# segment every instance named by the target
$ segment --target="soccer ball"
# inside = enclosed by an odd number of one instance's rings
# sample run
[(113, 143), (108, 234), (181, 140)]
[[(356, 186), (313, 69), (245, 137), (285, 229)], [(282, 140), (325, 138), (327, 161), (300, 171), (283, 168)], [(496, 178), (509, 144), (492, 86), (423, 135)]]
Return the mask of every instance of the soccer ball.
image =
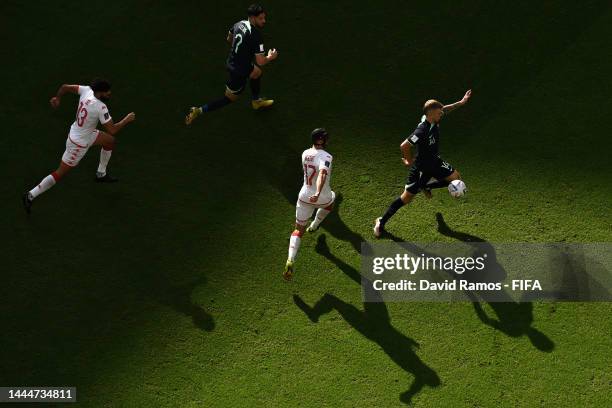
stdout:
[(465, 184), (462, 180), (454, 180), (448, 185), (448, 189), (451, 196), (457, 198), (462, 197), (467, 192), (467, 188)]

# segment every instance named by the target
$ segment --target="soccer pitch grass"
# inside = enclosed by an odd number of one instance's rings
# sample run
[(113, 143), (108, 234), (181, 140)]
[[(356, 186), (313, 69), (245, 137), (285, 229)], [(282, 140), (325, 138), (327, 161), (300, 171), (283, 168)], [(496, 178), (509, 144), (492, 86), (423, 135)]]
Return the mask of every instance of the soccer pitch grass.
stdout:
[[(190, 129), (182, 124), (186, 108), (220, 96), (225, 82), (226, 29), (243, 16), (247, 4), (188, 2), (175, 5), (141, 1), (103, 3), (97, 9), (71, 0), (60, 4), (4, 2), (2, 6), (4, 95), (0, 117), (6, 128), (0, 143), (3, 174), (1, 210), (4, 253), (0, 353), (2, 386), (77, 386), (79, 405), (90, 407), (387, 407), (403, 405), (400, 397), (422, 407), (612, 407), (612, 307), (610, 303), (540, 303), (480, 305), (494, 323), (486, 324), (473, 304), (392, 303), (365, 310), (357, 282), (360, 241), (372, 240), (371, 223), (401, 191), (406, 174), (400, 163), (399, 145), (417, 123), (423, 101), (432, 97), (451, 103), (473, 88), (471, 103), (444, 119), (441, 132), (442, 156), (461, 171), (470, 191), (465, 200), (453, 200), (440, 189), (429, 202), (420, 197), (390, 220), (388, 230), (401, 240), (422, 242), (476, 239), (491, 242), (612, 242), (610, 138), (612, 10), (605, 1), (494, 5), (490, 2), (444, 2), (431, 5), (402, 2), (265, 2), (269, 21), (263, 33), (266, 46), (279, 48), (279, 59), (264, 69), (262, 93), (278, 101), (272, 110), (250, 111), (248, 89), (237, 104), (198, 119)], [(93, 148), (75, 171), (35, 202), (31, 218), (19, 207), (19, 196), (57, 166), (77, 102), (67, 94), (56, 112), (46, 103), (61, 83), (86, 83), (97, 74), (113, 81), (113, 97), (108, 107), (116, 120), (134, 110), (138, 119), (123, 130), (108, 169), (122, 180), (113, 186), (92, 183), (99, 151)], [(341, 196), (338, 208), (316, 233), (304, 236), (293, 283), (281, 279), (301, 176), (299, 154), (309, 145), (309, 131), (321, 125), (331, 132), (329, 150), (334, 156), (333, 189)], [(294, 301), (294, 295), (311, 307), (326, 294), (334, 308), (314, 324)], [(438, 231), (437, 212), (448, 226)]]

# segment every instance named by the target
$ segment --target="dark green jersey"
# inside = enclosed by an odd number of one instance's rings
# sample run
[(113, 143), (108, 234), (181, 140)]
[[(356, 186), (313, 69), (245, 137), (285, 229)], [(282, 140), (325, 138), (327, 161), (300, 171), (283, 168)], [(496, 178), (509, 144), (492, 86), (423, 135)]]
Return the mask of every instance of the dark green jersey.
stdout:
[(413, 133), (406, 139), (411, 145), (418, 146), (418, 152), (416, 158), (416, 164), (428, 164), (436, 162), (439, 158), (439, 124), (433, 125), (423, 118), (422, 122), (417, 127)]
[(231, 49), (227, 59), (227, 68), (236, 75), (241, 75), (248, 76), (252, 69), (253, 61), (255, 54), (264, 54), (264, 49), (263, 40), (260, 32), (256, 27), (252, 26), (248, 20), (244, 20), (238, 22), (231, 27), (229, 31), (233, 34), (233, 40)]

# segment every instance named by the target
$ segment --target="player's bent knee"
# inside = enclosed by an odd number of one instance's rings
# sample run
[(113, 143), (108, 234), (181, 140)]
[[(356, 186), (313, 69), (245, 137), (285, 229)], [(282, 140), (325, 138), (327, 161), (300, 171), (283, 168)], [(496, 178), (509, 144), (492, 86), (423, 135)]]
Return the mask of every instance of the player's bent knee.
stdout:
[(234, 102), (238, 99), (238, 95), (233, 93), (230, 91), (226, 89), (225, 94), (225, 96), (231, 101), (229, 102)]
[(115, 146), (115, 142), (114, 137), (111, 136), (112, 140), (107, 142), (102, 145), (102, 149), (107, 151), (111, 151), (113, 150)]
[(406, 190), (401, 194), (400, 198), (404, 204), (408, 204), (412, 199), (414, 195), (414, 194)]
[(105, 149), (107, 150), (111, 150), (114, 145), (115, 141), (115, 137), (112, 135), (108, 133), (101, 131), (99, 131), (95, 141), (93, 145), (100, 145), (104, 147), (110, 147), (110, 149)]
[(461, 178), (461, 177), (460, 173), (456, 170), (454, 170), (452, 174), (448, 177), (447, 181), (460, 180)]
[(331, 211), (332, 211), (334, 207), (333, 203), (324, 208), (324, 210)]
[(256, 79), (262, 76), (263, 71), (258, 67), (256, 65), (250, 74), (250, 78), (252, 79)]

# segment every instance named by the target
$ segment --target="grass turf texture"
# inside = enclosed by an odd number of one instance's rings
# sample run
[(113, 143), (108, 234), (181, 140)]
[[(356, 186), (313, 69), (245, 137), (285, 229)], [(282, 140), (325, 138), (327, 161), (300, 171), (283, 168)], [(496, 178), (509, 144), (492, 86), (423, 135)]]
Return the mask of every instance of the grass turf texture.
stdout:
[[(226, 29), (243, 15), (245, 5), (191, 2), (174, 5), (142, 1), (106, 3), (95, 10), (76, 2), (2, 4), (4, 96), (0, 114), (6, 133), (0, 141), (3, 174), (1, 211), (4, 260), (2, 294), (1, 385), (77, 385), (80, 406), (217, 406), (399, 406), (401, 396), (422, 407), (607, 406), (612, 404), (610, 304), (534, 303), (522, 307), (482, 305), (486, 313), (502, 322), (498, 330), (480, 321), (472, 304), (389, 304), (365, 314), (359, 286), (352, 280), (360, 261), (354, 247), (363, 239), (371, 239), (371, 223), (401, 190), (406, 173), (399, 162), (399, 144), (417, 122), (422, 101), (432, 96), (451, 103), (470, 87), (475, 91), (471, 104), (443, 120), (442, 156), (461, 171), (470, 189), (469, 198), (455, 202), (442, 190), (401, 210), (387, 227), (394, 236), (419, 242), (457, 240), (437, 232), (436, 212), (441, 212), (450, 229), (493, 242), (611, 241), (609, 134), (612, 12), (607, 2), (511, 4), (441, 2), (434, 6), (391, 1), (376, 5), (343, 1), (304, 3), (268, 2), (268, 25), (264, 32), (266, 46), (279, 48), (279, 59), (264, 70), (263, 93), (278, 100), (273, 110), (253, 113), (248, 106), (248, 92), (234, 105), (201, 118), (190, 129), (181, 125), (186, 107), (215, 98), (223, 91)], [(19, 194), (56, 168), (77, 99), (67, 95), (56, 113), (48, 107), (47, 101), (61, 82), (86, 82), (94, 75), (105, 75), (115, 84), (110, 109), (116, 121), (133, 109), (138, 119), (123, 131), (109, 168), (122, 182), (103, 186), (92, 183), (99, 152), (94, 148), (71, 175), (36, 201), (30, 219), (19, 206)], [(294, 282), (286, 284), (281, 277), (300, 179), (299, 153), (308, 145), (308, 133), (316, 126), (327, 126), (332, 136), (329, 150), (336, 156), (332, 186), (342, 197), (338, 211), (302, 243)], [(310, 307), (327, 293), (326, 304), (335, 308), (313, 324), (293, 300), (294, 293)], [(541, 339), (529, 340), (526, 327), (535, 327), (553, 343), (552, 351), (540, 351)], [(440, 385), (409, 390), (416, 378), (434, 384), (437, 376)]]

